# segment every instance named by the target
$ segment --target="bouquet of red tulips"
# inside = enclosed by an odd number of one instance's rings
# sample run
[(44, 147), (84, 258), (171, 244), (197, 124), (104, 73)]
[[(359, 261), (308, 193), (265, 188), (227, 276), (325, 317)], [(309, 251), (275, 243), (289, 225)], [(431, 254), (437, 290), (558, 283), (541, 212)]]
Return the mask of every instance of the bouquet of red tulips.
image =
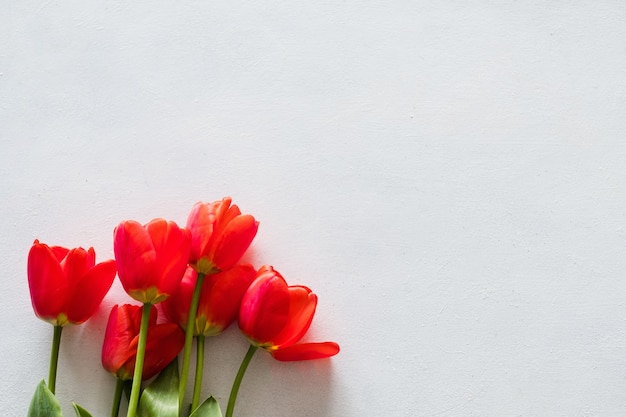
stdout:
[[(39, 384), (31, 401), (28, 416), (62, 416), (60, 404), (55, 395), (57, 366), (62, 330), (67, 324), (81, 324), (94, 314), (117, 276), (127, 294), (139, 303), (115, 305), (110, 312), (102, 349), (102, 365), (117, 381), (112, 403), (111, 416), (118, 416), (123, 394), (129, 388), (127, 416), (222, 417), (220, 406), (213, 396), (201, 401), (205, 337), (219, 335), (236, 319), (250, 346), (234, 379), (225, 417), (232, 417), (239, 387), (249, 362), (260, 347), (279, 361), (296, 361), (331, 357), (340, 351), (335, 342), (299, 343), (311, 324), (317, 304), (317, 296), (306, 286), (289, 286), (279, 272), (267, 264), (257, 269), (251, 265), (239, 263), (257, 233), (258, 223), (252, 215), (242, 213), (229, 197), (212, 203), (197, 203), (190, 212), (185, 229), (165, 219), (155, 219), (144, 225), (131, 220), (121, 222), (114, 230), (114, 259), (97, 263), (94, 249), (49, 246), (36, 240), (28, 255), (28, 280), (33, 308), (38, 317), (52, 324), (54, 329), (48, 380)], [(192, 402), (185, 398), (190, 371), (192, 344), (197, 342)], [(78, 417), (91, 416), (86, 409), (75, 403), (74, 408)], [(182, 364), (177, 360), (182, 350)]]

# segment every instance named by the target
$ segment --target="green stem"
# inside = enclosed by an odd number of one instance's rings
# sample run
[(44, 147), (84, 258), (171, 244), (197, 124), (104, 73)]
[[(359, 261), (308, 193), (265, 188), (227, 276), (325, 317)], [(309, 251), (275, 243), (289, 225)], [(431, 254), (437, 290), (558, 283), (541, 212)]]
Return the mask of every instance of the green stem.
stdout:
[(115, 390), (113, 403), (111, 413), (111, 417), (118, 417), (122, 394), (123, 392), (123, 388), (125, 384), (125, 381), (121, 379), (117, 378), (116, 379), (116, 386)]
[(55, 390), (57, 371), (58, 360), (62, 329), (64, 327), (57, 325), (54, 326), (53, 340), (51, 352), (50, 361), (48, 383), (48, 387), (50, 391), (54, 394)]
[(205, 274), (198, 272), (195, 286), (187, 319), (184, 350), (183, 357), (183, 361), (180, 380), (179, 391), (179, 416), (182, 416), (184, 399), (186, 391), (190, 365), (191, 351), (192, 344), (197, 312), (201, 290)]
[(229, 399), (226, 413), (225, 417), (232, 417), (237, 396), (240, 385), (249, 363), (252, 358), (258, 347), (251, 344), (241, 364), (238, 372), (234, 381), (231, 391)]
[(150, 315), (150, 311), (152, 307), (152, 303), (144, 303), (142, 311), (142, 315), (139, 336), (134, 373), (128, 410), (127, 417), (135, 417), (137, 409), (141, 387), (144, 360), (148, 329)]
[(196, 351), (197, 349), (196, 366), (194, 388), (191, 407), (192, 412), (198, 407), (200, 400), (201, 389), (202, 383), (204, 364), (204, 355), (205, 335), (198, 335), (196, 338)]

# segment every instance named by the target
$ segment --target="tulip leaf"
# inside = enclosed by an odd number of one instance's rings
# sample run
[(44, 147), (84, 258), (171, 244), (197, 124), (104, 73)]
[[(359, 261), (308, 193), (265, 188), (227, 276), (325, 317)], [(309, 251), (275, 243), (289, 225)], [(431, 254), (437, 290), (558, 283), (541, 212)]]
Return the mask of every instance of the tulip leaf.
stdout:
[(92, 415), (79, 405), (75, 403), (72, 403), (74, 408), (77, 415), (77, 417), (92, 417)]
[(189, 417), (222, 417), (221, 410), (219, 404), (215, 398), (211, 396), (205, 401), (196, 409), (194, 411)]
[(177, 417), (179, 404), (178, 399), (179, 380), (178, 367), (178, 362), (175, 358), (157, 377), (142, 393), (139, 406), (139, 417)]
[(31, 401), (28, 412), (27, 417), (63, 417), (63, 416), (60, 404), (55, 396), (48, 388), (43, 379), (38, 385)]

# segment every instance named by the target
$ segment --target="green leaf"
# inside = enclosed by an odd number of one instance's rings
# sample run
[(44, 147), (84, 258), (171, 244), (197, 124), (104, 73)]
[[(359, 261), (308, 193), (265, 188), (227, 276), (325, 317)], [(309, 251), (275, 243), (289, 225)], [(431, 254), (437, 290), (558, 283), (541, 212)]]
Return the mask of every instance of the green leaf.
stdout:
[(60, 404), (52, 392), (47, 387), (43, 379), (38, 385), (31, 401), (27, 416), (30, 417), (63, 417), (63, 416)]
[(139, 406), (139, 411), (138, 415), (141, 417), (178, 417), (178, 393), (179, 385), (178, 362), (175, 358), (142, 393)]
[(190, 417), (222, 417), (221, 409), (216, 399), (211, 396), (205, 401), (192, 413)]
[(92, 417), (92, 415), (79, 405), (75, 403), (72, 403), (77, 415), (77, 417)]

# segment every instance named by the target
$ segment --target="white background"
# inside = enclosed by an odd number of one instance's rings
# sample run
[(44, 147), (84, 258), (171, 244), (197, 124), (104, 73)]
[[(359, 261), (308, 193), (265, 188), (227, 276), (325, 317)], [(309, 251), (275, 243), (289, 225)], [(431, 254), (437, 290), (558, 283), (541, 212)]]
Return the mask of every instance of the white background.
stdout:
[[(0, 415), (24, 415), (36, 385), (47, 373), (52, 327), (33, 316), (26, 278), (26, 256), (34, 239), (63, 246), (94, 246), (100, 261), (112, 257), (112, 230), (121, 220), (163, 217), (182, 223), (197, 200), (212, 201), (227, 195), (261, 222), (249, 259), (258, 266), (270, 262), (292, 283), (308, 284), (319, 296), (318, 311), (307, 340), (336, 340), (343, 351), (331, 360), (284, 364), (259, 351), (247, 372), (236, 409), (236, 416), (626, 416), (626, 28), (626, 7), (622, 1), (282, 1), (96, 2), (47, 0), (3, 2), (0, 18), (0, 155), (1, 370)], [(115, 380), (100, 367), (100, 350), (109, 307), (129, 300), (117, 282), (95, 317), (84, 325), (64, 330), (57, 392), (67, 417), (74, 399), (97, 416), (108, 416)], [(235, 326), (222, 336), (208, 341), (204, 396), (213, 392), (225, 410), (228, 391), (247, 344)]]

